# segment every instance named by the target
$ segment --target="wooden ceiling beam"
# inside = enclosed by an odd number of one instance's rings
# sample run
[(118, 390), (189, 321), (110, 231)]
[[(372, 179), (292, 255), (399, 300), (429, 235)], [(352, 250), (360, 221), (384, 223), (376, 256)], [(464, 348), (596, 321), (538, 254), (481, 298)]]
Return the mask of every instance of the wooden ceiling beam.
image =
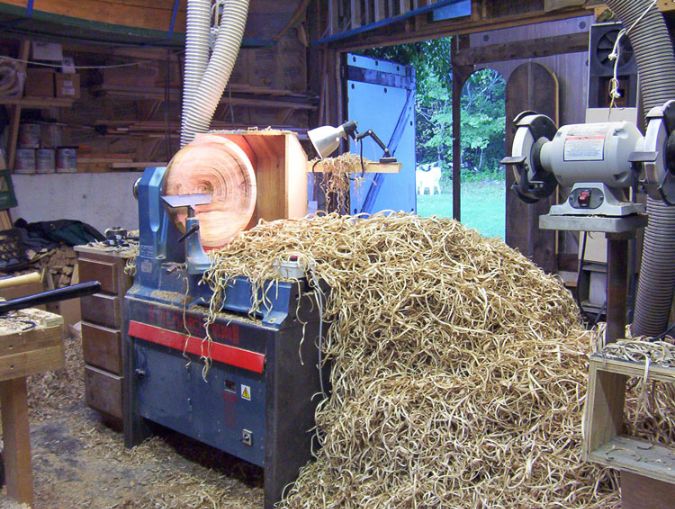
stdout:
[[(144, 29), (163, 31), (169, 30), (173, 8), (174, 0), (35, 0), (33, 7), (34, 10), (56, 15), (78, 18), (83, 20)], [(176, 21), (176, 31), (184, 32), (186, 13), (186, 0), (181, 0)], [(0, 3), (17, 7), (25, 8), (27, 4), (26, 0), (2, 0)]]
[(549, 12), (536, 11), (494, 18), (490, 17), (484, 18), (480, 16), (440, 22), (424, 23), (419, 23), (415, 31), (407, 32), (401, 28), (387, 34), (377, 33), (371, 33), (366, 36), (353, 40), (345, 40), (330, 46), (340, 51), (353, 51), (382, 46), (395, 45), (422, 41), (442, 37), (464, 35), (514, 27), (550, 21), (554, 21), (587, 15), (589, 11), (585, 9), (575, 9), (573, 10)]
[(576, 33), (535, 39), (523, 41), (518, 41), (471, 48), (461, 51), (456, 55), (455, 60), (458, 65), (473, 65), (527, 58), (536, 58), (554, 55), (588, 51), (589, 37), (587, 32)]

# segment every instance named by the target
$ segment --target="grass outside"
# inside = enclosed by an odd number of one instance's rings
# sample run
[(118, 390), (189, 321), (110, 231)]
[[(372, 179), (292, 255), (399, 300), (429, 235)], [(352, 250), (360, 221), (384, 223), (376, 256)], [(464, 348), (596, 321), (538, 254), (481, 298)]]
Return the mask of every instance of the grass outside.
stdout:
[[(480, 181), (478, 182), (462, 182), (461, 189), (461, 217), (463, 225), (478, 230), (483, 236), (504, 239), (505, 233), (505, 181)], [(441, 217), (452, 217), (452, 192), (433, 195), (417, 195), (417, 211), (420, 216), (427, 217), (434, 215)]]

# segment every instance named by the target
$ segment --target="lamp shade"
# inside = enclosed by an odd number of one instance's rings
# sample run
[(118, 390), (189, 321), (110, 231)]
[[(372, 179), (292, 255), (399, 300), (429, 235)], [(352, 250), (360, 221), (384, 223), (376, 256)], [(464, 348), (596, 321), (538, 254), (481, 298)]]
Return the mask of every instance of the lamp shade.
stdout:
[(308, 136), (320, 158), (324, 158), (329, 156), (339, 148), (341, 138), (345, 137), (345, 132), (342, 127), (322, 126), (308, 131)]

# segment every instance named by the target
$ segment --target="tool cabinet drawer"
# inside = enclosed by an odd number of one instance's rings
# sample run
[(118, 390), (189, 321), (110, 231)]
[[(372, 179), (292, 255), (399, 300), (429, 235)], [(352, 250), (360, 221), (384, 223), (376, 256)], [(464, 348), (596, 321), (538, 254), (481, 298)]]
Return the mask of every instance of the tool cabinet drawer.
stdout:
[(117, 294), (119, 289), (119, 265), (113, 262), (109, 262), (80, 257), (79, 262), (79, 276), (81, 281), (98, 280), (101, 284), (102, 291), (106, 293)]
[(94, 324), (112, 328), (119, 328), (121, 321), (121, 302), (119, 297), (98, 293), (91, 296), (81, 298), (81, 308), (83, 320)]
[(82, 322), (82, 331), (83, 351), (85, 363), (98, 367), (118, 375), (122, 375), (123, 367), (121, 352), (121, 331), (86, 322)]
[(96, 410), (120, 419), (123, 417), (122, 394), (122, 382), (123, 378), (92, 366), (85, 366), (85, 399), (87, 404)]

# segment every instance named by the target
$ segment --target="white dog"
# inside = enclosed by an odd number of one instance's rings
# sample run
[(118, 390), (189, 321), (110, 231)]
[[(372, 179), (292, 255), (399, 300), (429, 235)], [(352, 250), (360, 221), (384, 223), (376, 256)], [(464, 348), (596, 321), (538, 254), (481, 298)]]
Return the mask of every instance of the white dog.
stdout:
[(422, 165), (419, 165), (416, 170), (416, 184), (417, 194), (420, 195), (426, 194), (427, 189), (429, 190), (429, 194), (433, 195), (437, 193), (441, 195), (441, 189), (440, 182), (442, 175), (441, 167), (439, 162)]

